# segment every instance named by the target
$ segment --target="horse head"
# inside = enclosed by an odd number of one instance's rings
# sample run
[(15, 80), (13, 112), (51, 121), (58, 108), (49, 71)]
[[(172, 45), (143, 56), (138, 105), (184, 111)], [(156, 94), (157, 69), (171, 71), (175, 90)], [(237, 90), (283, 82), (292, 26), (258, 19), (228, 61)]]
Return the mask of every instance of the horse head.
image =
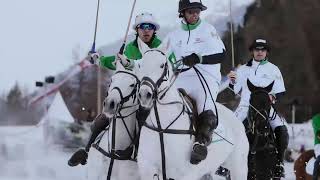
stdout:
[(130, 70), (126, 70), (123, 66), (118, 60), (116, 63), (116, 71), (114, 75), (113, 75), (111, 79), (111, 83), (108, 90), (107, 95), (103, 103), (103, 113), (109, 118), (114, 117), (119, 110), (123, 109), (125, 105), (130, 106), (134, 105), (136, 101), (136, 96), (139, 85), (139, 80), (138, 78), (135, 74), (135, 70), (134, 68), (131, 72)]
[(171, 64), (168, 60), (166, 52), (167, 52), (170, 43), (164, 43), (158, 48), (154, 49), (150, 49), (145, 43), (138, 39), (139, 48), (143, 56), (140, 65), (139, 70), (140, 74), (141, 84), (139, 91), (138, 98), (142, 107), (149, 109), (153, 106), (153, 101), (161, 97), (166, 91), (170, 83), (170, 80), (173, 74)]
[(266, 130), (269, 125), (268, 122), (270, 110), (272, 106), (272, 102), (269, 94), (272, 89), (274, 82), (270, 83), (268, 86), (264, 87), (258, 87), (252, 84), (250, 80), (248, 78), (247, 83), (248, 87), (251, 92), (250, 99), (250, 105), (251, 105), (249, 109), (249, 121), (254, 122), (256, 130)]

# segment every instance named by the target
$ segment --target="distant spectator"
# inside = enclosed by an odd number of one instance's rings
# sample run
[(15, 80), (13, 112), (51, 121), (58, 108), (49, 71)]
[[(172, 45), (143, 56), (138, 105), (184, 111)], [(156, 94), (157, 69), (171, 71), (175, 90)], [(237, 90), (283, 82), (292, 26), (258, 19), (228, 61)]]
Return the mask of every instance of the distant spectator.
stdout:
[(314, 132), (314, 136), (315, 136), (314, 142), (315, 146), (314, 147), (314, 151), (316, 159), (315, 163), (314, 163), (313, 180), (317, 180), (319, 178), (317, 178), (319, 174), (318, 173), (319, 166), (320, 160), (320, 113), (317, 113), (312, 119), (312, 124)]

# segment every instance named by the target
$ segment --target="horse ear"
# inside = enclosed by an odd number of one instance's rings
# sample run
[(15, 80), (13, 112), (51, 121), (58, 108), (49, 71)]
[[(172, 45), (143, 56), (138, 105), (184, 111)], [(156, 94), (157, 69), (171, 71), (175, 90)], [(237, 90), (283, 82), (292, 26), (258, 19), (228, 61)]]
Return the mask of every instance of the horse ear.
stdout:
[(143, 57), (143, 55), (144, 55), (146, 51), (147, 51), (151, 49), (146, 45), (148, 44), (145, 44), (138, 36), (137, 40), (138, 44), (138, 47)]
[(170, 40), (165, 40), (165, 42), (164, 40), (158, 48), (159, 50), (163, 52), (168, 56), (168, 54), (167, 54), (169, 51), (170, 44)]
[(120, 61), (121, 60), (117, 60), (116, 58), (115, 62), (116, 60), (115, 64), (116, 62), (116, 71), (125, 71), (125, 68), (124, 67)]
[(250, 91), (252, 92), (256, 90), (257, 88), (257, 87), (253, 85), (249, 79), (247, 79), (247, 85)]
[(268, 87), (262, 88), (268, 92), (270, 92), (272, 90), (274, 83), (274, 81), (267, 86)]

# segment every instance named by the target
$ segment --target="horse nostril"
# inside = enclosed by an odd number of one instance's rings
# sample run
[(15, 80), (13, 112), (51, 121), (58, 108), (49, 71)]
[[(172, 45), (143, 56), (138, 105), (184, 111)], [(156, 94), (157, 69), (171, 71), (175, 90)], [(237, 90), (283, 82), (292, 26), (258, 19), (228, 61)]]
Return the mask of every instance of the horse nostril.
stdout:
[(115, 107), (115, 102), (113, 100), (110, 104), (110, 109), (114, 109)]
[(103, 107), (107, 106), (106, 105), (105, 100), (103, 103)]
[(153, 96), (152, 95), (149, 91), (147, 94), (147, 98), (149, 99)]

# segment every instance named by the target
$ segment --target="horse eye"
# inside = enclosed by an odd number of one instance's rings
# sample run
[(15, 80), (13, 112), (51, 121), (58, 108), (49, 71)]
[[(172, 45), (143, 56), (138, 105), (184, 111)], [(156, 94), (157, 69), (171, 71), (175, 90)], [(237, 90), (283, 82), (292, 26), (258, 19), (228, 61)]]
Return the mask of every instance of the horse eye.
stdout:
[(160, 68), (163, 68), (164, 66), (164, 64), (162, 64), (161, 63)]
[(130, 87), (134, 87), (135, 84), (134, 83), (130, 85)]

